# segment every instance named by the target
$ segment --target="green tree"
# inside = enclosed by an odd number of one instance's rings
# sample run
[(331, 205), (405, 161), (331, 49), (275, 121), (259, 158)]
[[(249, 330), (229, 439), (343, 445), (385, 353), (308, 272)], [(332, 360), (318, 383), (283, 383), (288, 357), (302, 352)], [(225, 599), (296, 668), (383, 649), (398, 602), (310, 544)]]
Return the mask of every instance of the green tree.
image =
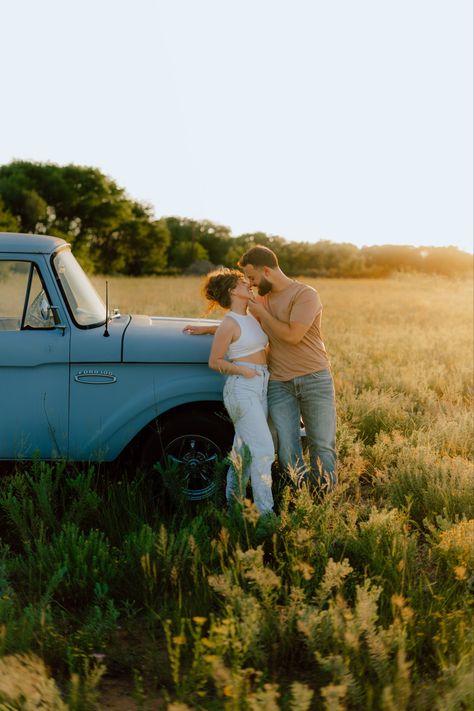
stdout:
[[(186, 218), (174, 217), (164, 218), (169, 231), (171, 245), (169, 255), (170, 266), (179, 266), (175, 259), (174, 255), (178, 254), (182, 255), (183, 250), (176, 251), (176, 243), (185, 242), (202, 245), (206, 253), (206, 258), (215, 265), (224, 264), (231, 239), (231, 233), (230, 228), (205, 220), (199, 221)], [(195, 249), (196, 253), (202, 254), (202, 250)]]
[(232, 239), (229, 245), (226, 253), (224, 262), (226, 266), (235, 266), (238, 262), (241, 256), (249, 249), (255, 246), (260, 245), (265, 246), (275, 251), (279, 259), (281, 266), (285, 271), (285, 261), (281, 262), (281, 257), (284, 252), (284, 246), (288, 243), (281, 237), (260, 232), (254, 233), (245, 233)]
[(216, 265), (220, 265), (224, 264), (225, 257), (231, 241), (231, 231), (229, 227), (224, 226), (208, 221), (203, 221), (199, 223), (199, 242), (207, 251), (209, 260)]
[[(63, 166), (22, 161), (15, 161), (0, 168), (0, 194), (8, 211), (18, 218), (20, 232), (46, 233), (63, 237), (71, 243), (76, 255), (88, 269), (103, 272), (113, 272), (126, 271), (128, 261), (134, 270), (138, 269), (137, 258), (127, 256), (134, 238), (139, 239), (142, 247), (152, 252), (153, 257), (142, 261), (147, 274), (154, 262), (158, 270), (164, 267), (163, 259), (169, 240), (168, 232), (161, 225), (158, 229), (149, 226), (154, 221), (151, 208), (131, 200), (122, 188), (96, 168), (71, 165)], [(140, 223), (132, 229), (131, 224)]]
[(420, 252), (419, 248), (406, 245), (382, 245), (362, 248), (362, 253), (372, 274), (378, 276), (386, 275), (398, 270), (413, 271), (420, 271), (422, 264)]
[(449, 276), (468, 274), (472, 274), (474, 264), (472, 255), (462, 251), (455, 247), (451, 246), (447, 247), (429, 247), (420, 249), (421, 265), (421, 271)]
[(307, 254), (309, 259), (306, 269), (303, 273), (329, 277), (360, 276), (365, 273), (365, 259), (356, 246), (346, 243), (337, 243), (327, 240), (321, 240), (308, 246)]
[(120, 242), (124, 257), (123, 273), (133, 276), (148, 275), (164, 271), (167, 265), (167, 251), (170, 241), (168, 229), (164, 220), (149, 221), (136, 219), (122, 225), (122, 234)]
[(235, 266), (244, 252), (258, 244), (269, 247), (277, 253), (282, 270), (291, 275), (336, 276), (383, 276), (397, 270), (418, 271), (454, 276), (473, 273), (473, 256), (455, 248), (415, 247), (404, 245), (387, 245), (359, 248), (349, 243), (342, 244), (324, 240), (315, 243), (290, 242), (279, 236), (260, 232), (246, 233), (233, 238), (229, 228), (209, 221), (174, 216), (156, 220), (151, 206), (131, 199), (122, 187), (96, 168), (72, 165), (60, 166), (54, 164), (23, 161), (15, 161), (0, 167), (0, 230), (58, 235), (70, 242), (76, 255), (87, 270), (105, 273), (123, 273), (136, 276), (163, 272), (167, 269), (184, 270), (196, 262), (206, 260), (215, 265)]
[(9, 212), (5, 207), (0, 195), (0, 231), (13, 232), (18, 232), (20, 228), (19, 221), (16, 217)]
[(168, 257), (169, 264), (181, 270), (185, 269), (193, 263), (197, 261), (207, 260), (208, 256), (207, 252), (199, 242), (195, 241), (180, 241), (171, 246)]

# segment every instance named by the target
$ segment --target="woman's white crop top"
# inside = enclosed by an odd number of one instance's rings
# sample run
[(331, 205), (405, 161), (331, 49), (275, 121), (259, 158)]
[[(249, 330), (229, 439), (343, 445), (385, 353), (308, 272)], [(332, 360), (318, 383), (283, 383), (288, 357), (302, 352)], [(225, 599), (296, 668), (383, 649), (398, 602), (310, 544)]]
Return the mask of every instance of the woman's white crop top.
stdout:
[(229, 310), (228, 316), (232, 317), (239, 324), (241, 332), (240, 337), (229, 345), (226, 355), (228, 359), (233, 360), (253, 354), (264, 349), (268, 342), (267, 336), (254, 316), (250, 315), (241, 315)]

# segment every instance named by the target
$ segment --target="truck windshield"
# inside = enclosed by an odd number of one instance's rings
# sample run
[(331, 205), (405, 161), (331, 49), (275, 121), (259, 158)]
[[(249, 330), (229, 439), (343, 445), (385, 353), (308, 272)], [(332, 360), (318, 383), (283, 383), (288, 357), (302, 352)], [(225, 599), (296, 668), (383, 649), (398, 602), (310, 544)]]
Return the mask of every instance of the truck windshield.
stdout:
[(63, 249), (54, 256), (53, 265), (71, 314), (77, 325), (84, 327), (100, 326), (105, 323), (106, 315), (106, 308), (83, 270), (69, 249)]

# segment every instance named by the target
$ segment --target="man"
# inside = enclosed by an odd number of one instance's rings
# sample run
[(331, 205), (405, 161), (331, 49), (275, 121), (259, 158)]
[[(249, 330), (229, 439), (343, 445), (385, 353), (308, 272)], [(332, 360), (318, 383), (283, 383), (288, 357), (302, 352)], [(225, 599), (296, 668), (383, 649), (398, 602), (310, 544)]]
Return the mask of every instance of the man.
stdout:
[[(270, 340), (269, 359), (270, 380), (268, 387), (268, 399), (269, 413), (278, 435), (278, 458), (281, 468), (288, 468), (323, 493), (332, 491), (337, 483), (335, 442), (336, 422), (334, 387), (329, 362), (321, 335), (322, 305), (317, 291), (309, 286), (289, 278), (281, 271), (274, 251), (262, 246), (254, 246), (243, 255), (239, 263), (251, 285), (257, 287), (260, 298), (249, 304), (250, 311), (260, 321)], [(304, 463), (300, 432), (300, 419), (302, 415), (305, 427), (310, 457), (310, 473)], [(203, 333), (202, 329), (186, 327), (192, 333)]]

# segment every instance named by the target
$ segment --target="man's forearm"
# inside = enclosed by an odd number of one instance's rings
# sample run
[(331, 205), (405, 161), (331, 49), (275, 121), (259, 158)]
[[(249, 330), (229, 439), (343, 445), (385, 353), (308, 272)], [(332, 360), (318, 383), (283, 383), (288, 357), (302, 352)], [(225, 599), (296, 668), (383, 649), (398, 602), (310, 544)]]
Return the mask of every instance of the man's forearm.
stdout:
[(274, 336), (289, 343), (294, 343), (294, 335), (292, 332), (290, 325), (280, 321), (274, 317), (267, 311), (262, 311), (259, 315), (260, 320), (264, 329), (270, 336)]

